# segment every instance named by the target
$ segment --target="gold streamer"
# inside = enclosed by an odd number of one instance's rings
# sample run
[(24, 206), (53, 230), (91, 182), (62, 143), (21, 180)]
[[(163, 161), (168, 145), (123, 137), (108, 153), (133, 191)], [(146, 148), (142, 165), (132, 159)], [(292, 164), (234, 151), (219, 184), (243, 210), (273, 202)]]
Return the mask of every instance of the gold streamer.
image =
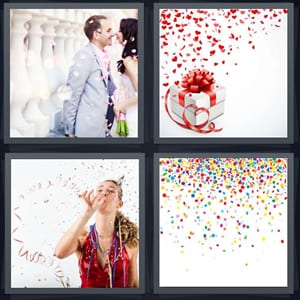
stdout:
[[(50, 267), (51, 268), (56, 262), (56, 266), (54, 268), (54, 273), (56, 281), (57, 281), (65, 288), (71, 287), (70, 286), (70, 281), (68, 276), (65, 278), (64, 272), (59, 264), (56, 260), (49, 256), (45, 256), (42, 252), (38, 251), (33, 252), (35, 253), (30, 253), (28, 249), (25, 249), (25, 242), (18, 238), (13, 237), (19, 228), (17, 226), (12, 232), (12, 239), (18, 243), (22, 244), (21, 245), (18, 252), (19, 257), (24, 257), (26, 261), (30, 262), (31, 263), (39, 263), (46, 266)], [(14, 215), (22, 222), (23, 222), (20, 216), (18, 216), (15, 212), (20, 207), (16, 207), (14, 210)]]

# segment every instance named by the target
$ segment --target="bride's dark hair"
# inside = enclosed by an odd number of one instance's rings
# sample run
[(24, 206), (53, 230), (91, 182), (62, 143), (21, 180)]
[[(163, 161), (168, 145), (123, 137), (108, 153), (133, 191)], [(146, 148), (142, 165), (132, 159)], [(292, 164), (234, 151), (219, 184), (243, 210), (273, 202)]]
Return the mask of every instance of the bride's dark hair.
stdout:
[(138, 56), (138, 20), (134, 18), (125, 18), (127, 19), (122, 19), (120, 22), (120, 31), (123, 35), (123, 40), (125, 44), (122, 54), (122, 59), (117, 62), (118, 66), (118, 70), (121, 74), (125, 72), (125, 68), (124, 64), (123, 59), (129, 56), (133, 57), (134, 56)]

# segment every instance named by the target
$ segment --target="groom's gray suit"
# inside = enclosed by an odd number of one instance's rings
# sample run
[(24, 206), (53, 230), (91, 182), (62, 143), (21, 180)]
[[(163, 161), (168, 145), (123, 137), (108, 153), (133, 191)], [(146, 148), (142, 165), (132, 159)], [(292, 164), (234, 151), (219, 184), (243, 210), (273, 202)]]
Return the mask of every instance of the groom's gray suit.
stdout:
[(66, 135), (74, 134), (78, 137), (104, 137), (106, 128), (105, 117), (109, 96), (113, 94), (116, 87), (110, 74), (108, 79), (104, 80), (100, 66), (100, 62), (93, 46), (89, 43), (77, 52), (73, 60), (73, 64), (70, 69), (68, 77), (67, 84), (71, 90), (71, 98), (64, 101), (64, 131)]

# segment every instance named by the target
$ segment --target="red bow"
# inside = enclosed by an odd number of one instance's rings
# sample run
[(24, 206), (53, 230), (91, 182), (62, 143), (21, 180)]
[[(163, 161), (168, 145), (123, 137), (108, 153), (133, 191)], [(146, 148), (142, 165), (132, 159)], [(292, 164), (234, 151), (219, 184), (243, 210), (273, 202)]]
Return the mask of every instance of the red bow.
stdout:
[(213, 91), (214, 85), (213, 85), (215, 81), (214, 80), (211, 74), (210, 75), (208, 71), (205, 70), (196, 69), (192, 70), (186, 75), (182, 78), (182, 86), (185, 90), (180, 91), (178, 96), (179, 98), (179, 104), (184, 107), (184, 99), (186, 94), (189, 93), (198, 93), (203, 92), (209, 95), (210, 97), (210, 106), (212, 106), (216, 105), (216, 95)]

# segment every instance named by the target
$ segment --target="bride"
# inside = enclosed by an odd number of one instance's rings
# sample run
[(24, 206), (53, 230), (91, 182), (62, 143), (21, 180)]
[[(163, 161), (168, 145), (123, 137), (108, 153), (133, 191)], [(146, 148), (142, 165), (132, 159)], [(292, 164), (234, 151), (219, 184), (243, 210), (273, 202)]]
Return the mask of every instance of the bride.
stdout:
[(126, 113), (126, 120), (129, 130), (128, 137), (138, 137), (138, 42), (137, 38), (138, 30), (137, 31), (138, 24), (138, 20), (134, 18), (121, 19), (119, 31), (117, 34), (117, 41), (123, 45), (122, 59), (118, 61), (118, 70), (121, 74), (121, 85), (122, 85), (118, 103), (113, 106), (117, 117), (120, 112)]

